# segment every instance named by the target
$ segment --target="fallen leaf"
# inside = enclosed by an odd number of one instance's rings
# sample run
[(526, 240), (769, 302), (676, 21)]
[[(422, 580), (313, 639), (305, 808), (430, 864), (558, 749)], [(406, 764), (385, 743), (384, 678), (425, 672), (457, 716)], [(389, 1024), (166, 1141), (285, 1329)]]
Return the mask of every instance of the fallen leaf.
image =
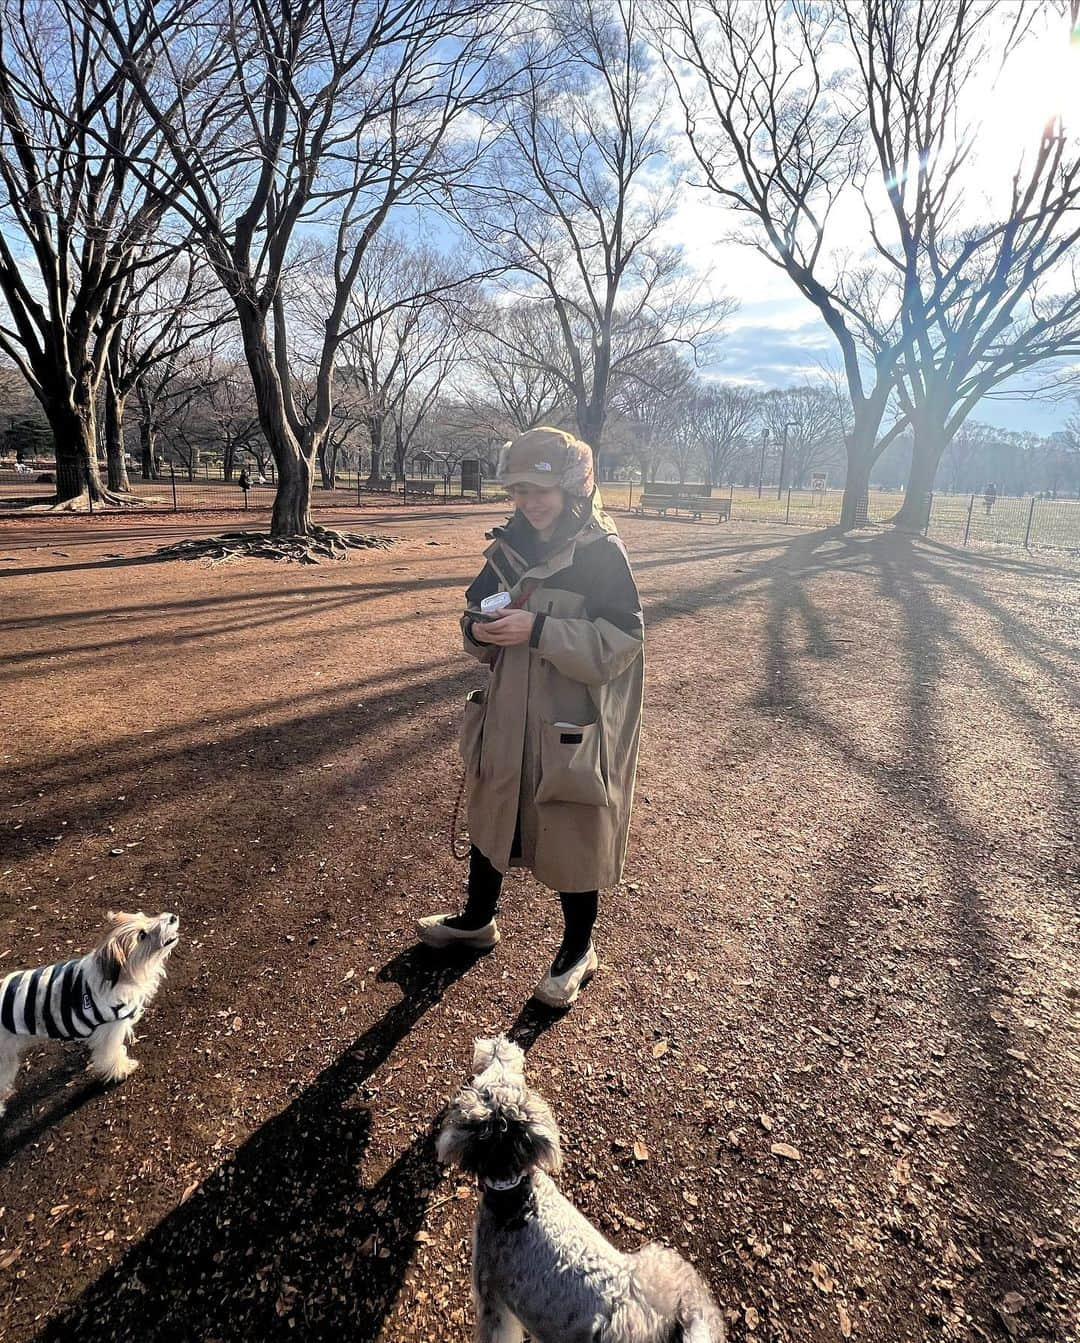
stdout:
[(661, 1040), (656, 1042), (652, 1048), (652, 1058), (658, 1059), (666, 1053), (669, 1047), (669, 1042), (666, 1040)]
[(697, 1207), (699, 1202), (698, 1197), (689, 1191), (683, 1190), (683, 1197), (687, 1204), (693, 1207)]
[(1000, 1304), (1000, 1309), (1005, 1313), (1011, 1315), (1019, 1313), (1023, 1308), (1025, 1304), (1025, 1298), (1021, 1293), (1014, 1291), (1006, 1294)]
[(750, 1306), (744, 1307), (744, 1319), (748, 1330), (755, 1330), (759, 1327), (760, 1321), (760, 1315), (756, 1308)]
[(838, 1304), (837, 1309), (839, 1324), (841, 1335), (844, 1339), (850, 1339), (852, 1332), (852, 1326), (850, 1317), (846, 1309), (842, 1304)]
[(633, 1147), (633, 1157), (638, 1163), (643, 1163), (649, 1161), (649, 1152), (645, 1143), (639, 1140), (634, 1142)]
[(944, 1128), (956, 1127), (960, 1122), (958, 1117), (945, 1110), (935, 1108), (925, 1113), (924, 1118), (927, 1124), (933, 1127)]
[(10, 1267), (19, 1257), (21, 1253), (21, 1248), (18, 1247), (0, 1256), (0, 1270)]
[(195, 1181), (185, 1188), (181, 1196), (180, 1204), (186, 1203), (199, 1188), (199, 1182)]
[(775, 1142), (770, 1145), (770, 1150), (773, 1155), (794, 1161), (801, 1161), (801, 1155), (800, 1151), (790, 1144), (783, 1142)]
[(823, 1293), (828, 1294), (833, 1291), (835, 1284), (834, 1280), (828, 1272), (824, 1265), (817, 1261), (811, 1261), (810, 1266), (811, 1277), (814, 1284)]
[(764, 1130), (771, 1133), (773, 1126), (773, 1122), (772, 1117), (765, 1113), (761, 1113), (759, 1116), (759, 1122)]

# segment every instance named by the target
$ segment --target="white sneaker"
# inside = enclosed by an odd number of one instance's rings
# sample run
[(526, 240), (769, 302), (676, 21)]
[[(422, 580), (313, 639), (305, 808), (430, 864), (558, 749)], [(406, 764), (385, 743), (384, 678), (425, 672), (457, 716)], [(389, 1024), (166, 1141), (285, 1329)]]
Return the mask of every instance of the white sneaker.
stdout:
[(577, 998), (581, 989), (593, 976), (598, 968), (599, 961), (591, 941), (586, 954), (577, 962), (561, 975), (555, 976), (548, 972), (533, 993), (533, 998), (546, 1006), (558, 1008), (570, 1006)]
[(476, 929), (464, 930), (447, 926), (447, 921), (456, 916), (447, 913), (423, 917), (417, 921), (416, 928), (419, 939), (428, 946), (439, 948), (452, 946), (480, 950), (490, 950), (500, 941), (500, 934), (494, 919)]

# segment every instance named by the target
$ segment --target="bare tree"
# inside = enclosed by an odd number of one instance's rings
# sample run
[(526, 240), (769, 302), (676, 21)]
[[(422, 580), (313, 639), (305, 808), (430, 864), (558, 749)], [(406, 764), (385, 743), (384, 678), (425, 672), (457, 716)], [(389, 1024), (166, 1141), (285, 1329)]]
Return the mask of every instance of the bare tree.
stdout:
[(418, 428), (437, 399), (448, 376), (463, 360), (463, 342), (478, 279), (461, 257), (444, 257), (427, 247), (411, 247), (389, 232), (369, 246), (347, 306), (340, 348), (339, 373), (343, 383), (356, 389), (356, 408), (366, 424), (370, 445), (370, 479), (380, 479), (385, 468), (386, 432), (393, 435), (392, 469), (399, 478), (404, 475), (404, 456)]
[[(462, 124), (467, 113), (481, 111), (509, 76), (499, 48), (511, 42), (515, 8), (498, 0), (338, 0), (264, 0), (240, 7), (234, 0), (174, 0), (169, 6), (138, 0), (143, 25), (135, 36), (120, 29), (110, 0), (84, 0), (105, 36), (99, 56), (125, 71), (168, 146), (169, 168), (180, 188), (175, 208), (196, 229), (222, 285), (234, 303), (264, 432), (277, 464), (279, 484), (271, 523), (271, 535), (319, 536), (309, 512), (314, 465), (332, 419), (335, 363), (350, 296), (365, 255), (396, 207), (448, 190), (483, 148), (483, 133)], [(303, 388), (296, 389), (291, 363), (295, 318), (286, 301), (285, 272), (300, 248), (303, 231), (329, 236), (332, 286), (305, 411)], [(144, 77), (147, 55), (166, 53), (174, 76), (168, 84)]]
[(695, 398), (689, 386), (685, 391), (670, 399), (666, 408), (666, 430), (663, 451), (664, 458), (674, 466), (680, 487), (685, 486), (691, 474), (696, 475), (705, 466), (702, 441), (695, 413)]
[(654, 481), (667, 453), (667, 445), (672, 423), (672, 407), (684, 397), (693, 374), (690, 364), (671, 348), (660, 348), (641, 355), (631, 368), (626, 370), (614, 388), (612, 403), (632, 432), (632, 454), (640, 466), (643, 483)]
[[(167, 266), (134, 275), (109, 344), (105, 374), (105, 434), (109, 489), (125, 491), (129, 488), (123, 447), (125, 407), (138, 382), (163, 362), (174, 366), (187, 350), (225, 321), (220, 292), (207, 267), (190, 256), (171, 260)], [(144, 435), (140, 472), (146, 480), (157, 476), (156, 458)]]
[(503, 437), (552, 421), (569, 405), (572, 371), (555, 306), (544, 299), (523, 300), (507, 303), (491, 299), (476, 305), (471, 316), (473, 335), (470, 364), (455, 388), (458, 396), (490, 419), (493, 432)]
[[(690, 140), (709, 185), (752, 225), (752, 245), (783, 270), (819, 312), (839, 344), (851, 406), (843, 525), (863, 520), (870, 471), (877, 456), (910, 423), (915, 443), (907, 496), (896, 520), (900, 526), (920, 526), (941, 451), (980, 398), (1011, 377), (1079, 348), (1080, 296), (1069, 262), (1079, 231), (1080, 170), (1058, 126), (1050, 126), (1026, 162), (999, 167), (1012, 187), (1005, 207), (964, 208), (978, 120), (972, 113), (971, 85), (1005, 63), (1049, 11), (1004, 0), (939, 0), (935, 3), (883, 4), (880, 0), (739, 4), (726, 0), (661, 0), (666, 48), (682, 94)], [(861, 203), (866, 213), (865, 259), (855, 265), (835, 234), (836, 207), (844, 197)]]
[(840, 196), (857, 178), (862, 162), (863, 114), (849, 107), (828, 71), (836, 15), (833, 6), (812, 4), (807, 0), (764, 0), (749, 6), (730, 0), (658, 0), (659, 36), (682, 101), (688, 138), (706, 183), (749, 227), (739, 238), (787, 274), (801, 294), (815, 307), (839, 344), (853, 416), (846, 444), (847, 474), (841, 521), (848, 528), (866, 520), (870, 473), (875, 459), (903, 427), (902, 420), (883, 425), (894, 387), (900, 340), (842, 293), (843, 268), (834, 266), (826, 242)]
[(868, 108), (869, 139), (888, 203), (888, 231), (870, 211), (870, 230), (880, 262), (880, 281), (863, 292), (896, 313), (902, 337), (897, 383), (898, 401), (913, 430), (913, 459), (905, 500), (896, 520), (902, 527), (921, 528), (940, 459), (949, 441), (980, 400), (1004, 382), (1061, 356), (1080, 354), (1080, 277), (1075, 256), (1080, 234), (1080, 146), (1054, 118), (1019, 163), (981, 163), (981, 171), (1003, 173), (1009, 186), (1005, 205), (981, 204), (975, 219), (963, 208), (971, 183), (963, 171), (977, 141), (979, 124), (964, 94), (980, 70), (1007, 61), (1036, 19), (1037, 9), (967, 0), (918, 7), (880, 5), (872, 0), (848, 0), (842, 10), (858, 73), (851, 106)]
[(838, 461), (841, 457), (842, 429), (837, 416), (834, 396), (828, 388), (810, 385), (801, 385), (762, 394), (760, 405), (760, 420), (769, 432), (770, 441), (782, 449), (786, 445), (787, 462), (784, 482), (801, 489), (810, 470)]
[(710, 490), (723, 482), (725, 474), (730, 476), (747, 438), (754, 428), (760, 414), (761, 394), (755, 389), (735, 382), (703, 385), (694, 397), (694, 418), (702, 448), (706, 482)]
[(207, 438), (213, 441), (221, 452), (223, 479), (230, 482), (236, 470), (243, 465), (245, 451), (253, 454), (260, 465), (260, 475), (265, 468), (266, 445), (262, 433), (250, 379), (239, 351), (229, 344), (219, 348), (212, 344), (209, 349), (205, 370), (205, 384), (202, 413), (207, 426)]
[[(162, 247), (156, 240), (170, 199), (166, 175), (151, 166), (141, 180), (131, 170), (132, 156), (153, 164), (162, 139), (121, 70), (98, 59), (99, 41), (94, 25), (80, 8), (63, 0), (4, 0), (0, 8), (0, 207), (5, 221), (0, 236), (0, 291), (6, 311), (0, 323), (0, 349), (15, 363), (39, 401), (54, 433), (57, 468), (57, 503), (73, 508), (87, 501), (134, 502), (103, 486), (98, 469), (98, 397), (124, 305), (142, 269), (161, 265)], [(144, 61), (145, 78), (154, 78), (153, 64)], [(118, 9), (114, 25), (120, 33), (122, 20)]]
[[(508, 99), (501, 113), (501, 136), (475, 192), (456, 211), (481, 247), (519, 284), (521, 296), (552, 305), (564, 350), (541, 366), (564, 387), (561, 398), (573, 407), (577, 431), (595, 450), (601, 441), (611, 388), (624, 366), (652, 350), (677, 345), (688, 351), (703, 347), (732, 304), (708, 297), (684, 265), (681, 249), (662, 238), (675, 202), (678, 183), (671, 169), (662, 80), (641, 36), (641, 0), (567, 0), (552, 12), (529, 70), (527, 88)], [(520, 333), (504, 331), (497, 313), (487, 332), (496, 341), (506, 333), (510, 352)]]

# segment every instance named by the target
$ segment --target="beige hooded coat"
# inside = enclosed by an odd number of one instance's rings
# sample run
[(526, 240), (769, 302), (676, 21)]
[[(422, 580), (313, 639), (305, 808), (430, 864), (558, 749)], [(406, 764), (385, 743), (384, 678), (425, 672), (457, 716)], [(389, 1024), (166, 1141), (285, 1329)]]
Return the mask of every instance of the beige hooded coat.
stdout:
[[(522, 523), (495, 530), (484, 570), (468, 592), (471, 605), (495, 590), (529, 594), (522, 608), (538, 614), (531, 644), (498, 649), (473, 641), (469, 617), (463, 620), (465, 650), (490, 668), (487, 687), (468, 696), (459, 740), (467, 779), (470, 838), (498, 871), (524, 865), (547, 887), (568, 893), (609, 887), (622, 877), (636, 771), (643, 692), (643, 640), (640, 605), (622, 544), (607, 516), (597, 509), (578, 533), (556, 543), (547, 556), (531, 566), (514, 544)], [(519, 852), (512, 852), (520, 816)]]

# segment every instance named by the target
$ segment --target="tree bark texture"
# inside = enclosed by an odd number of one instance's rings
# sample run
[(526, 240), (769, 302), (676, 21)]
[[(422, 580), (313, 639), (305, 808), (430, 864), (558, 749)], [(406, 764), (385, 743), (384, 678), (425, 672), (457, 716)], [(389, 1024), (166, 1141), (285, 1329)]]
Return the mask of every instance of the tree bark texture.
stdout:
[(57, 504), (64, 504), (85, 495), (94, 502), (105, 502), (105, 493), (98, 467), (96, 452), (97, 436), (93, 394), (89, 389), (77, 390), (74, 396), (46, 400), (43, 407), (54, 435), (57, 467)]
[(931, 495), (940, 461), (947, 443), (943, 426), (916, 423), (914, 427), (912, 460), (903, 502), (893, 521), (898, 529), (910, 532), (922, 532), (928, 522)]
[(315, 461), (320, 443), (303, 445), (290, 422), (286, 402), (289, 391), (281, 383), (267, 329), (265, 315), (249, 304), (238, 305), (239, 322), (247, 362), (252, 379), (260, 425), (277, 468), (278, 484), (271, 520), (270, 536), (311, 535), (313, 526), (310, 509)]
[(108, 487), (110, 491), (129, 493), (130, 489), (124, 446), (123, 421), (126, 398), (118, 392), (113, 382), (110, 378), (106, 385), (105, 416), (105, 429)]

